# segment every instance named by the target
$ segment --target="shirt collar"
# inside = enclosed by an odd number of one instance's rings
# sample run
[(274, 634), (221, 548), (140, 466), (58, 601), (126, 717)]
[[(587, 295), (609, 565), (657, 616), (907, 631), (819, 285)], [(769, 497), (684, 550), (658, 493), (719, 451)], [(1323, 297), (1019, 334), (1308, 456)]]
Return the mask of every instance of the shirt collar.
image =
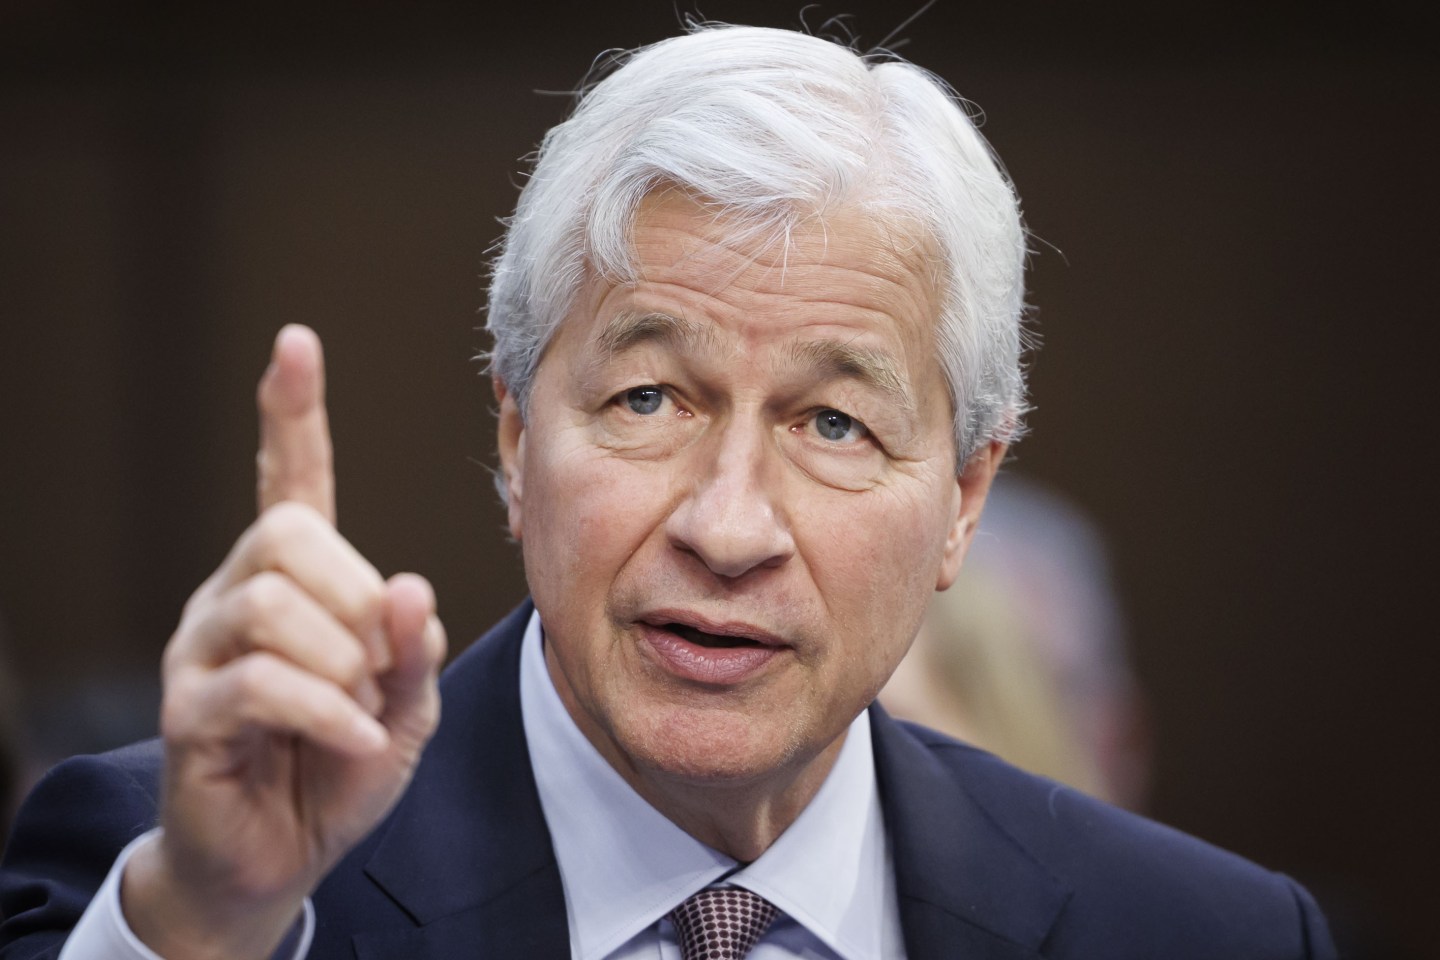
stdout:
[(689, 836), (634, 791), (594, 748), (572, 720), (554, 688), (545, 664), (539, 615), (533, 613), (524, 637), (520, 673), (522, 719), (541, 803), (552, 838), (565, 893), (573, 958), (600, 960), (657, 921), (691, 894), (721, 879), (764, 896), (847, 960), (882, 955), (882, 934), (896, 917), (894, 882), (880, 808), (867, 713), (856, 718), (827, 780), (798, 818), (760, 858), (737, 872), (738, 862)]
[(837, 760), (817, 794), (787, 830), (756, 860), (729, 880), (763, 896), (848, 960), (894, 955), (882, 950), (882, 935), (889, 920), (898, 916), (898, 908), (887, 913), (886, 904), (895, 902), (894, 884), (875, 773), (868, 713), (862, 712), (852, 723)]

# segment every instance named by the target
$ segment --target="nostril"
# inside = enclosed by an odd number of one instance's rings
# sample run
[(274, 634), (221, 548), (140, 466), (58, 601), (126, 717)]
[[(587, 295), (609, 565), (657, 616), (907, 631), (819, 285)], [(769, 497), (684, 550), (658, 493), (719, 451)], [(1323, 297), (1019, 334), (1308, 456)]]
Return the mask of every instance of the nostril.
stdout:
[(756, 452), (730, 447), (709, 463), (710, 470), (694, 484), (668, 518), (665, 531), (674, 547), (699, 559), (712, 574), (734, 579), (755, 569), (781, 565), (792, 551), (791, 537), (774, 500), (776, 490), (767, 482), (763, 460)]

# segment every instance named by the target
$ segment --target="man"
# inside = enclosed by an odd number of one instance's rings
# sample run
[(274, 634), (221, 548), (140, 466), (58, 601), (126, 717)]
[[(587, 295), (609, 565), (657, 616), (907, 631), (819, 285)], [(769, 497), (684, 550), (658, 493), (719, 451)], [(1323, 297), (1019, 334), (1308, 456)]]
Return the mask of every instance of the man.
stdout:
[[(23, 814), (3, 877), (4, 957), (52, 956), (79, 920), (65, 956), (458, 958), (509, 957), (1296, 957), (1330, 954), (1316, 907), (1293, 882), (867, 709), (914, 637), (929, 594), (953, 581), (1023, 406), (1018, 358), (1024, 240), (1014, 195), (972, 124), (932, 78), (902, 62), (871, 63), (832, 43), (782, 31), (719, 27), (638, 52), (547, 137), (495, 267), (490, 308), (503, 492), (533, 598), (434, 680), (444, 643), (428, 585), (410, 574), (385, 580), (336, 533), (319, 341), (299, 327), (282, 331), (261, 387), (260, 518), (189, 603), (166, 654), (162, 742), (70, 763), (42, 783)], [(744, 941), (706, 954), (705, 931)]]

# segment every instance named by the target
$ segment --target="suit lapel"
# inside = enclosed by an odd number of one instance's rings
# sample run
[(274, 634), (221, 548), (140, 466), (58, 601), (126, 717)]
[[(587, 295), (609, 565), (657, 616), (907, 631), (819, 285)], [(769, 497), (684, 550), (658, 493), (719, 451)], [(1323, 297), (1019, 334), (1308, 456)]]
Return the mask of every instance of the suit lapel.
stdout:
[(408, 790), (386, 826), (365, 866), (365, 873), (416, 921), (414, 928), (356, 937), (356, 953), (359, 958), (404, 957), (416, 960), (526, 956), (540, 958), (570, 955), (563, 889), (529, 761), (520, 712), (518, 675), (521, 640), (532, 609), (528, 601), (460, 656), (442, 679), (443, 717)]
[(1035, 957), (1070, 893), (1058, 880), (1004, 831), (966, 789), (961, 768), (977, 752), (959, 744), (929, 747), (875, 706), (871, 713), (877, 773), (887, 829), (892, 847), (902, 925), (909, 960), (1017, 960)]
[[(375, 839), (364, 873), (413, 919), (415, 927), (356, 936), (354, 944), (358, 960), (404, 957), (411, 960), (505, 957), (561, 958), (570, 956), (563, 887), (531, 770), (521, 721), (518, 678), (520, 643), (532, 609), (528, 601), (457, 659), (443, 679), (444, 717), (407, 793)], [(1067, 889), (1001, 828), (965, 788), (964, 765), (976, 752), (961, 745), (927, 746), (876, 707), (870, 709), (877, 773), (894, 860), (901, 917), (909, 960), (1015, 960), (1034, 958), (1069, 895)]]

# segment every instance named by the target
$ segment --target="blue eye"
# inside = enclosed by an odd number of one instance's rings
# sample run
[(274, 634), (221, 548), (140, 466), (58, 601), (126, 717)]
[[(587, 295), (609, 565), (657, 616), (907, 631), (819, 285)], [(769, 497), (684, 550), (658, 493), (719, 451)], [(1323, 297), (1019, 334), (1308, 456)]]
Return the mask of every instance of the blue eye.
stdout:
[(845, 413), (832, 409), (824, 409), (817, 413), (814, 421), (816, 429), (820, 436), (833, 442), (852, 441), (864, 436), (866, 432), (864, 426)]
[(633, 412), (643, 415), (653, 414), (659, 409), (664, 399), (664, 394), (658, 387), (650, 386), (633, 388), (627, 392), (625, 396), (626, 403)]

